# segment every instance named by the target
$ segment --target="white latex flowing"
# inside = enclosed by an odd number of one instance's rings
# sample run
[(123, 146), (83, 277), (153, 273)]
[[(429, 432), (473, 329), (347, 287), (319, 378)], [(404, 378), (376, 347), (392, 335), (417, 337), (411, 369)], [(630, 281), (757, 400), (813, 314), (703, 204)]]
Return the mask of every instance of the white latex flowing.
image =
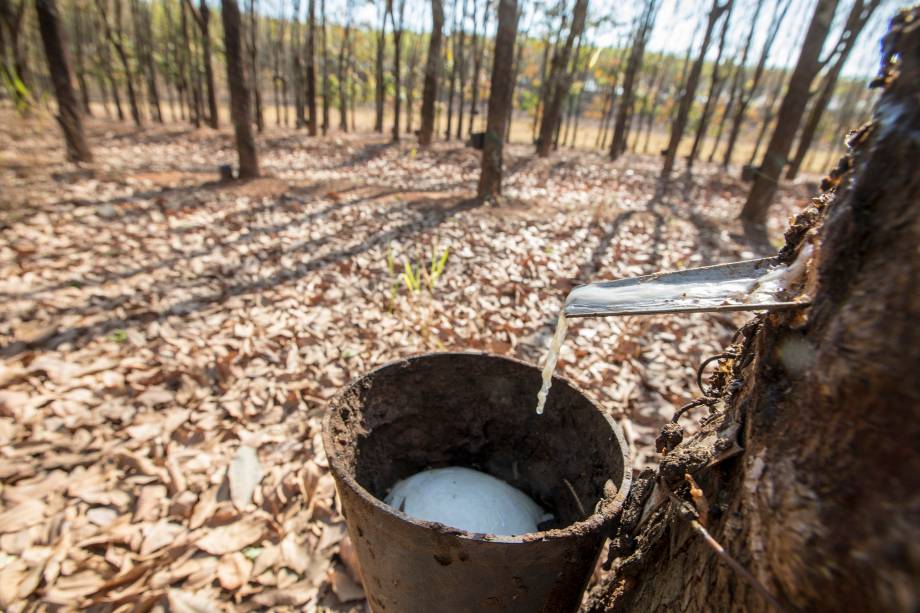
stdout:
[(519, 535), (538, 531), (537, 523), (552, 517), (524, 493), (505, 482), (482, 472), (460, 467), (448, 467), (420, 472), (397, 483), (386, 498), (386, 503), (417, 519), (441, 523), (451, 527), (472, 532), (500, 535)]

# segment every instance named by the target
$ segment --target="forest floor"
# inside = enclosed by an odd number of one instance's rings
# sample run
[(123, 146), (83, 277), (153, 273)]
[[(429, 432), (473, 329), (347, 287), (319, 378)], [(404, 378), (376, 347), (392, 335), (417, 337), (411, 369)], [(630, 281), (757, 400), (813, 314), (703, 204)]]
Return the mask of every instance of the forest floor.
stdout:
[[(98, 605), (103, 610), (170, 606), (174, 610), (289, 608), (363, 610), (363, 596), (319, 435), (323, 404), (350, 379), (391, 360), (431, 350), (483, 350), (539, 362), (568, 288), (579, 283), (754, 257), (734, 221), (748, 186), (710, 166), (676, 180), (669, 196), (654, 197), (659, 159), (629, 156), (613, 164), (599, 154), (563, 152), (543, 160), (532, 157), (532, 147), (512, 146), (507, 154), (506, 201), (501, 207), (473, 207), (479, 153), (450, 142), (422, 151), (409, 141), (395, 147), (377, 135), (337, 135), (312, 139), (292, 130), (271, 130), (259, 138), (263, 180), (218, 183), (218, 164), (235, 162), (230, 133), (169, 126), (137, 130), (96, 120), (89, 125), (97, 162), (92, 172), (63, 164), (59, 134), (50, 120), (21, 122), (5, 114), (0, 128), (0, 297), (0, 608), (11, 610)], [(676, 406), (697, 396), (694, 371), (701, 360), (722, 350), (746, 315), (696, 315), (576, 321), (561, 354), (560, 369), (623, 424), (637, 466), (654, 462), (653, 439)], [(447, 267), (432, 293), (411, 294), (400, 277), (406, 258), (423, 264), (448, 249)], [(814, 190), (814, 177), (783, 189), (770, 224), (774, 237)]]

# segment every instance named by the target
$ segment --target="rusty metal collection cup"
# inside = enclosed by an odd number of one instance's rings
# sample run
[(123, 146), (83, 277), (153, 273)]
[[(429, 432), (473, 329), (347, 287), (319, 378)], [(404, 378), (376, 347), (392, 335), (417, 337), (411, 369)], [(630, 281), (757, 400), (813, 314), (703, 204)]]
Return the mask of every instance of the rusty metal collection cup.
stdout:
[[(354, 381), (331, 401), (324, 422), (323, 439), (349, 531), (359, 557), (365, 591), (371, 608), (378, 613), (505, 611), (558, 613), (577, 610), (605, 539), (616, 523), (632, 477), (621, 429), (569, 381), (555, 376), (544, 415), (536, 415), (534, 408), (541, 375), (538, 368), (513, 359), (476, 353), (433, 353), (388, 364)], [(466, 466), (494, 475), (525, 492), (556, 517), (556, 527), (530, 534), (510, 536), (473, 533), (413, 518), (381, 501), (396, 482), (419, 471), (443, 466)]]

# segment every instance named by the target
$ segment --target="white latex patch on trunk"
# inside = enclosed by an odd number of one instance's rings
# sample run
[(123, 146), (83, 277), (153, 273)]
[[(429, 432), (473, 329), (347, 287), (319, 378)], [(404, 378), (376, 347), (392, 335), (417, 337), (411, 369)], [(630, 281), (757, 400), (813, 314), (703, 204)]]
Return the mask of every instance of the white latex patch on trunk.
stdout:
[(463, 467), (450, 467), (423, 471), (398, 482), (385, 499), (386, 503), (416, 519), (440, 523), (455, 528), (473, 532), (508, 536), (537, 532), (539, 523), (552, 517), (524, 493), (501, 480), (484, 473)]

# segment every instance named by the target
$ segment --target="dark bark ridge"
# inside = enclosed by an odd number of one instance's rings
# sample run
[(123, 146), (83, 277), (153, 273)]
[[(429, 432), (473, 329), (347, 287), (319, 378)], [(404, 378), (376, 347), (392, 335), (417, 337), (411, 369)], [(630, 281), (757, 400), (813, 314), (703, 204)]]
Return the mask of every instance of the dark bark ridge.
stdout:
[[(848, 135), (849, 154), (822, 183), (824, 191), (791, 224), (780, 257), (787, 262), (810, 255), (800, 292), (813, 298), (810, 308), (758, 316), (742, 329), (707, 388), (709, 411), (697, 434), (682, 443), (679, 428), (670, 424), (659, 440), (664, 455), (657, 472), (646, 471), (631, 490), (610, 554), (617, 570), (590, 593), (587, 611), (712, 610), (765, 611), (770, 606), (750, 583), (719, 560), (687, 520), (689, 500), (698, 510), (689, 512), (786, 608), (812, 611), (915, 610), (920, 604), (920, 540), (917, 439), (920, 434), (920, 335), (914, 323), (920, 315), (920, 253), (920, 217), (917, 206), (920, 177), (913, 166), (920, 152), (920, 106), (920, 7), (899, 11), (884, 42), (883, 71), (874, 84), (884, 87), (871, 123)], [(700, 488), (692, 488), (685, 475), (691, 475)]]

